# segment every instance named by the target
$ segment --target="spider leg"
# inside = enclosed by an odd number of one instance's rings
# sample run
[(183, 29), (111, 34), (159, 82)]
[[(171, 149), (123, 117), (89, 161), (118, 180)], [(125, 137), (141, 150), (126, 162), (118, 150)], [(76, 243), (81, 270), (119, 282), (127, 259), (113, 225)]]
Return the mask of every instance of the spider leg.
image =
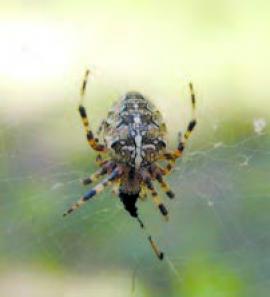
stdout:
[(118, 197), (119, 195), (119, 189), (120, 181), (119, 180), (115, 180), (114, 182), (113, 180), (113, 185), (112, 192), (114, 195)]
[(98, 153), (96, 157), (95, 161), (98, 166), (102, 166), (109, 162), (110, 160), (109, 158), (103, 159), (103, 157), (101, 153)]
[(149, 170), (149, 172), (153, 178), (157, 180), (159, 183), (161, 187), (161, 188), (166, 194), (171, 199), (175, 197), (175, 196), (174, 192), (170, 189), (170, 187), (168, 183), (164, 181), (163, 176), (164, 175), (166, 175), (164, 171), (164, 168), (161, 167), (157, 164), (152, 164), (152, 165)]
[(106, 151), (106, 147), (102, 144), (99, 144), (99, 140), (96, 138), (95, 138), (93, 133), (91, 129), (90, 128), (89, 122), (86, 111), (85, 107), (83, 105), (83, 101), (87, 84), (87, 80), (90, 72), (89, 70), (86, 70), (83, 82), (81, 88), (81, 92), (80, 90), (81, 97), (79, 107), (79, 111), (83, 124), (86, 133), (87, 139), (89, 144), (95, 151), (104, 152)]
[(120, 173), (119, 168), (116, 168), (109, 176), (102, 180), (102, 181), (89, 191), (83, 196), (64, 213), (63, 216), (65, 216), (71, 213), (80, 207), (87, 201), (97, 194), (101, 192), (105, 189), (106, 186), (111, 185), (112, 181), (113, 181), (118, 178), (121, 174), (121, 171)]
[(95, 159), (97, 165), (101, 165), (103, 161), (103, 160), (102, 156), (99, 152), (96, 157), (96, 161)]
[(160, 251), (157, 245), (150, 235), (148, 235), (148, 239), (150, 243), (153, 250), (157, 256), (160, 260), (163, 260), (164, 256), (164, 253)]
[(149, 190), (151, 194), (154, 204), (158, 207), (160, 212), (164, 217), (167, 222), (168, 218), (168, 211), (163, 203), (162, 203), (160, 198), (152, 182), (150, 177), (149, 176), (144, 179), (144, 182), (146, 186)]
[(161, 160), (166, 160), (168, 163), (165, 168), (162, 168), (163, 172), (163, 175), (166, 175), (170, 173), (175, 166), (176, 159), (177, 159), (182, 156), (184, 150), (187, 142), (195, 127), (197, 123), (195, 112), (196, 108), (196, 99), (194, 91), (193, 85), (190, 81), (189, 86), (190, 94), (192, 109), (192, 121), (191, 119), (184, 134), (184, 135), (183, 139), (180, 132), (179, 135), (179, 141), (177, 149), (173, 152), (167, 152), (162, 155), (160, 159)]
[(105, 119), (103, 119), (100, 124), (97, 131), (97, 135), (99, 136), (106, 125), (107, 123)]
[(165, 182), (161, 174), (157, 174), (156, 179), (160, 184), (161, 186), (161, 188), (166, 194), (170, 199), (174, 198), (175, 196), (174, 192), (171, 190), (167, 182)]
[(99, 169), (94, 173), (88, 177), (81, 180), (81, 181), (83, 185), (87, 185), (92, 183), (96, 181), (103, 175), (107, 173), (107, 168), (103, 167)]
[(145, 186), (143, 184), (141, 187), (140, 195), (139, 193), (139, 198), (143, 201), (147, 199), (147, 190)]
[(144, 232), (154, 252), (159, 259), (159, 260), (163, 260), (164, 256), (164, 254), (159, 248), (155, 242), (152, 238), (153, 237), (149, 234), (147, 232), (144, 224), (138, 215), (137, 214), (136, 218), (140, 226)]
[(108, 160), (104, 161), (100, 164), (101, 168), (100, 168), (89, 177), (82, 179), (81, 181), (83, 185), (87, 185), (92, 183), (98, 180), (99, 178), (107, 173), (111, 173), (116, 166), (114, 162), (113, 161), (109, 162)]

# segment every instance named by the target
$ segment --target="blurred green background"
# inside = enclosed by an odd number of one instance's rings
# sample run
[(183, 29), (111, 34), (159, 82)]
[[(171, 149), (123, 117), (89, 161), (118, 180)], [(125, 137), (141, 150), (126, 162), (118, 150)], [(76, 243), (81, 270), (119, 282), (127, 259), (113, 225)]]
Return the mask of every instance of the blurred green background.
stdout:
[[(0, 229), (0, 297), (34, 297), (140, 296), (229, 297), (268, 296), (270, 287), (269, 184), (270, 153), (269, 118), (269, 83), (270, 61), (269, 57), (270, 1), (212, 1), (148, 1), (144, 0), (132, 1), (50, 1), (13, 0), (0, 2)], [(168, 180), (177, 196), (172, 202), (163, 197), (170, 212), (170, 222), (164, 222), (150, 200), (138, 203), (141, 215), (167, 257), (162, 263), (156, 259), (138, 226), (123, 209), (121, 203), (108, 190), (66, 219), (62, 219), (62, 213), (87, 190), (79, 182), (80, 178), (88, 175), (96, 169), (94, 153), (88, 148), (77, 110), (80, 84), (84, 71), (89, 66), (94, 76), (89, 83), (86, 104), (95, 129), (112, 105), (126, 90), (135, 89), (149, 96), (162, 112), (169, 127), (168, 139), (171, 148), (176, 147), (177, 131), (185, 129), (191, 115), (187, 84), (191, 79), (194, 83), (198, 104), (198, 127), (192, 136), (184, 157)]]

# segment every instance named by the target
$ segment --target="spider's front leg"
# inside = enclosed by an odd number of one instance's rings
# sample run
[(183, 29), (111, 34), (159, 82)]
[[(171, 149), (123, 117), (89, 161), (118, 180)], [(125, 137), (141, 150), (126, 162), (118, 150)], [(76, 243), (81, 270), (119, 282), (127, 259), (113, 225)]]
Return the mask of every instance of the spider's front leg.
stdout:
[(196, 105), (196, 99), (194, 91), (193, 85), (190, 81), (189, 86), (190, 94), (192, 109), (193, 118), (190, 121), (185, 132), (183, 138), (181, 133), (179, 131), (179, 141), (178, 146), (176, 150), (172, 152), (167, 152), (162, 155), (160, 160), (165, 160), (169, 163), (165, 166), (167, 167), (162, 168), (164, 176), (170, 173), (175, 166), (176, 159), (183, 156), (182, 155), (184, 150), (186, 146), (186, 144), (196, 126), (197, 122), (195, 113)]
[(99, 144), (99, 142), (98, 138), (95, 138), (93, 133), (91, 129), (90, 130), (90, 126), (85, 107), (83, 105), (83, 101), (87, 84), (88, 77), (90, 72), (89, 70), (86, 70), (83, 82), (81, 88), (81, 93), (80, 91), (81, 97), (81, 98), (79, 106), (79, 111), (83, 124), (86, 134), (89, 145), (96, 151), (101, 152), (106, 152), (106, 148), (103, 144)]

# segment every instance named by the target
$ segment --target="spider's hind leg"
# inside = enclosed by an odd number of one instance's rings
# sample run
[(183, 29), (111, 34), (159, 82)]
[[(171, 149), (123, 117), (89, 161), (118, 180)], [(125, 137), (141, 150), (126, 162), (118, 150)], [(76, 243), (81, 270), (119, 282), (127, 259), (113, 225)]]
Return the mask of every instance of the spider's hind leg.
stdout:
[(92, 183), (98, 180), (101, 176), (106, 174), (107, 172), (107, 168), (103, 167), (101, 168), (94, 173), (88, 177), (85, 178), (81, 180), (81, 182), (83, 185), (87, 185)]
[(121, 170), (118, 168), (116, 168), (110, 175), (105, 178), (98, 184), (84, 195), (63, 214), (63, 216), (65, 216), (71, 213), (80, 207), (86, 202), (90, 199), (104, 190), (107, 186), (111, 185), (113, 181), (120, 177), (121, 173)]
[(159, 260), (163, 260), (164, 256), (164, 253), (161, 251), (160, 250), (150, 234), (148, 234), (145, 226), (138, 213), (136, 205), (137, 200), (139, 196), (139, 194), (132, 195), (121, 192), (120, 191), (119, 196), (120, 198), (123, 203), (125, 208), (129, 213), (132, 217), (136, 218), (141, 228), (144, 232), (154, 252), (159, 259)]
[(164, 182), (163, 175), (167, 174), (166, 170), (157, 164), (152, 164), (151, 168), (149, 169), (149, 173), (150, 173), (153, 179), (157, 180), (161, 187), (161, 188), (170, 199), (174, 198), (175, 196), (174, 192), (171, 189), (169, 185), (165, 180)]
[(156, 179), (160, 184), (161, 186), (161, 188), (166, 194), (170, 199), (174, 198), (175, 196), (174, 192), (171, 190), (167, 182), (165, 182), (161, 174), (157, 174)]
[(91, 175), (90, 176), (83, 179), (81, 181), (83, 185), (87, 185), (92, 183), (96, 181), (102, 176), (108, 173), (111, 173), (112, 171), (116, 166), (116, 164), (112, 161), (105, 160), (99, 164), (100, 166), (100, 168), (95, 172)]
[(149, 190), (150, 192), (154, 203), (158, 208), (160, 212), (164, 217), (167, 222), (168, 218), (168, 211), (164, 204), (162, 203), (160, 198), (152, 182), (150, 177), (146, 177), (148, 178), (145, 178), (144, 182), (146, 186)]

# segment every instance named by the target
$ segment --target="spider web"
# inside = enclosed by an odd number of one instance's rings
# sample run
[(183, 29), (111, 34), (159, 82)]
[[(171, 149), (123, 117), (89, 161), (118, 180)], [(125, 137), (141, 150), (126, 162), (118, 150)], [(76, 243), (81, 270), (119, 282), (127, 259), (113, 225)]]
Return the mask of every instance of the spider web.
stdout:
[[(64, 271), (73, 276), (70, 281), (77, 285), (76, 289), (71, 286), (67, 291), (78, 293), (82, 290), (114, 296), (140, 295), (144, 294), (160, 296), (167, 294), (178, 296), (179, 292), (194, 297), (191, 287), (198, 288), (199, 292), (211, 292), (217, 296), (242, 296), (255, 296), (266, 296), (269, 286), (269, 203), (268, 199), (269, 185), (267, 178), (270, 158), (267, 120), (263, 118), (249, 118), (238, 122), (215, 118), (205, 121), (199, 112), (199, 127), (192, 137), (185, 154), (168, 180), (177, 197), (170, 202), (163, 194), (171, 219), (166, 224), (150, 200), (138, 202), (139, 212), (151, 234), (166, 255), (163, 263), (157, 260), (138, 225), (125, 211), (118, 198), (114, 197), (109, 189), (88, 203), (74, 214), (64, 219), (61, 214), (88, 189), (79, 184), (79, 180), (93, 172), (97, 167), (94, 162), (95, 156), (88, 148), (82, 133), (81, 124), (73, 109), (66, 105), (56, 106), (26, 120), (11, 118), (3, 103), (1, 107), (2, 119), (0, 137), (1, 230), (3, 235), (1, 241), (1, 261), (6, 270), (15, 267), (35, 267), (41, 270), (57, 272)], [(31, 276), (23, 276), (24, 284), (36, 278), (29, 272)], [(95, 117), (100, 107), (93, 107), (94, 123), (99, 122)], [(2, 279), (3, 295), (8, 282)], [(170, 146), (176, 145), (171, 135)], [(16, 279), (20, 282), (22, 277), (19, 273)]]

